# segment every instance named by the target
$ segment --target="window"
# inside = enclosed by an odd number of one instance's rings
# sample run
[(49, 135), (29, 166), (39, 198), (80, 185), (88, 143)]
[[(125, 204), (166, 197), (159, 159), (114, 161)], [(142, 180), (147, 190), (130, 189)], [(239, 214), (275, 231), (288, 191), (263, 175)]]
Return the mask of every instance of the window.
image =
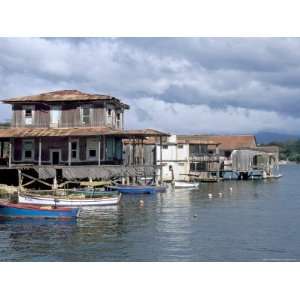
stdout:
[(122, 127), (121, 126), (121, 115), (119, 111), (116, 115), (117, 125), (118, 128)]
[(190, 156), (200, 156), (206, 154), (207, 154), (208, 149), (207, 145), (197, 144), (190, 144)]
[(90, 124), (91, 120), (91, 107), (88, 105), (86, 105), (81, 107), (81, 120), (82, 124)]
[(200, 162), (198, 163), (197, 164), (196, 170), (199, 172), (202, 172), (207, 171), (207, 163), (205, 162)]
[(190, 163), (190, 171), (195, 171), (196, 169), (196, 164), (194, 163)]
[(33, 160), (34, 154), (34, 144), (33, 140), (24, 140), (23, 143), (23, 160)]
[(31, 106), (27, 105), (23, 107), (23, 113), (24, 117), (25, 125), (32, 125), (33, 123), (34, 106)]
[(163, 145), (163, 149), (168, 149), (168, 145)]
[(96, 139), (88, 139), (87, 142), (87, 160), (91, 160), (93, 161), (98, 159), (98, 142), (100, 142)]
[(179, 149), (183, 149), (183, 144), (178, 144), (177, 147)]
[(89, 158), (96, 158), (97, 154), (97, 153), (96, 149), (89, 149)]
[(32, 118), (32, 109), (31, 108), (27, 108), (26, 110), (25, 108), (25, 117), (28, 118)]
[(71, 144), (71, 155), (72, 159), (76, 160), (77, 158), (78, 160), (78, 141), (76, 140), (77, 141), (72, 141)]
[(107, 108), (107, 123), (109, 124), (113, 124), (113, 120), (114, 122), (113, 117), (113, 109), (111, 108)]

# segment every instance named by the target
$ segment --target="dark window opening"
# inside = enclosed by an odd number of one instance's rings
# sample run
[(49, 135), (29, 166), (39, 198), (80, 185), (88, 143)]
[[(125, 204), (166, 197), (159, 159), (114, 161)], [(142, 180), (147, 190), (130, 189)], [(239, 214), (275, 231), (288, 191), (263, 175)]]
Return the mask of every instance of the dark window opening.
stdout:
[(77, 150), (77, 142), (72, 142), (72, 150)]
[(24, 155), (26, 159), (31, 159), (32, 157), (32, 151), (30, 150), (26, 150), (25, 153), (25, 155)]
[(195, 171), (196, 170), (196, 166), (195, 163), (191, 163), (190, 166), (190, 171)]
[(26, 109), (25, 112), (25, 117), (28, 118), (32, 118), (32, 109)]
[(201, 162), (197, 163), (197, 170), (198, 172), (202, 172), (207, 170), (206, 163), (207, 162)]
[(90, 149), (89, 151), (89, 155), (91, 158), (95, 158), (97, 153), (97, 151), (93, 149)]

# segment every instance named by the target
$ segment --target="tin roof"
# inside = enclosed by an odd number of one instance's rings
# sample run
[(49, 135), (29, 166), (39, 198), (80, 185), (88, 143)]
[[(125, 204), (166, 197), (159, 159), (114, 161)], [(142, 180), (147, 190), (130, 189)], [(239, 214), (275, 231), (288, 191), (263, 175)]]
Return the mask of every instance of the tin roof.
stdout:
[(85, 136), (91, 136), (110, 135), (130, 138), (131, 137), (141, 138), (157, 136), (168, 136), (168, 134), (163, 132), (158, 131), (153, 129), (133, 130), (118, 130), (107, 127), (84, 127), (80, 128), (18, 128), (0, 129), (0, 138), (22, 138), (45, 137), (66, 137), (70, 136), (74, 137)]
[(129, 109), (129, 106), (127, 104), (123, 103), (118, 99), (114, 97), (108, 95), (92, 94), (86, 93), (76, 90), (60, 90), (46, 93), (42, 93), (37, 95), (26, 96), (18, 97), (7, 99), (2, 100), (2, 102), (7, 104), (22, 103), (46, 102), (60, 102), (88, 101), (110, 101), (121, 106), (126, 109)]
[(220, 150), (232, 150), (242, 148), (252, 148), (256, 147), (256, 139), (254, 135), (179, 135), (178, 138), (181, 139), (186, 139), (184, 138), (201, 141), (202, 140), (209, 140), (219, 144), (220, 146)]

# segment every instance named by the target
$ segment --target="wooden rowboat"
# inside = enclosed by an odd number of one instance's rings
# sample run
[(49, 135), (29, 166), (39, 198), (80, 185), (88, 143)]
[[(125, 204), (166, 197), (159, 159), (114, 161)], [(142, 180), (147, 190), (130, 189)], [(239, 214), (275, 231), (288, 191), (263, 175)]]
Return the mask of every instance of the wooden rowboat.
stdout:
[(98, 189), (75, 189), (73, 190), (66, 190), (66, 194), (69, 195), (80, 195), (82, 194), (87, 196), (94, 197), (114, 196), (114, 197), (118, 196), (119, 193), (116, 191), (105, 191)]
[(58, 208), (50, 206), (48, 207), (36, 205), (20, 204), (4, 203), (0, 203), (0, 217), (3, 218), (40, 218), (63, 219), (73, 219), (78, 217), (79, 213), (79, 208)]
[(92, 206), (96, 206), (115, 205), (119, 203), (121, 199), (121, 195), (117, 194), (114, 196), (92, 197), (85, 196), (81, 197), (81, 195), (60, 196), (48, 195), (41, 195), (30, 193), (19, 193), (18, 198), (18, 202), (27, 204), (48, 205), (52, 205), (62, 207), (77, 207)]

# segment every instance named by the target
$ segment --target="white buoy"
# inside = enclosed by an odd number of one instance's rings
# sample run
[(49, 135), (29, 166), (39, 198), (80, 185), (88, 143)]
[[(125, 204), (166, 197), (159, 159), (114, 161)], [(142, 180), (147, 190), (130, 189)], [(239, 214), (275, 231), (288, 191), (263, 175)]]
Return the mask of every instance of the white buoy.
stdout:
[(231, 187), (229, 189), (231, 193), (233, 190), (233, 188)]
[(213, 196), (210, 192), (208, 195), (208, 198), (210, 198), (210, 200)]
[(139, 204), (140, 202), (140, 206), (144, 206), (144, 201), (142, 200), (140, 200)]
[(223, 196), (223, 193), (219, 192), (218, 196), (219, 194), (219, 197), (221, 197)]

